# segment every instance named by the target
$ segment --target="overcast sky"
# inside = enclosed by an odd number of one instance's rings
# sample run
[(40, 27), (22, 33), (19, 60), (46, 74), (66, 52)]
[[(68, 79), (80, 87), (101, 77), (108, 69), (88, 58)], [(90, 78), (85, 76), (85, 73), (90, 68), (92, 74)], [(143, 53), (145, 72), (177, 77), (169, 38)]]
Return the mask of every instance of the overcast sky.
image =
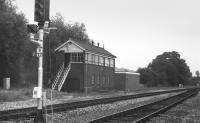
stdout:
[[(66, 20), (66, 22), (83, 22), (86, 26), (87, 32), (90, 38), (97, 42), (100, 42), (101, 47), (104, 43), (105, 49), (117, 56), (116, 63), (116, 67), (123, 67), (136, 70), (140, 67), (145, 67), (158, 55), (168, 51), (176, 51), (180, 53), (182, 58), (185, 59), (190, 68), (193, 73), (197, 70), (200, 70), (200, 7), (200, 0), (50, 0), (50, 15), (54, 16), (57, 11), (62, 14)], [(34, 23), (34, 0), (16, 0), (17, 8), (24, 13), (28, 19), (30, 23)]]

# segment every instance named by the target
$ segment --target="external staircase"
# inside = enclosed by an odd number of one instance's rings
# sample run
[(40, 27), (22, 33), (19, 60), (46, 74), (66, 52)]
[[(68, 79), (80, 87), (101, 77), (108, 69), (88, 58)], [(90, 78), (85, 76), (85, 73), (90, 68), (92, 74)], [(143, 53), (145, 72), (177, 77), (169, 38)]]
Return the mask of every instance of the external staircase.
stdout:
[(70, 64), (66, 67), (65, 68), (64, 63), (62, 63), (62, 65), (60, 67), (55, 79), (53, 83), (52, 88), (53, 90), (57, 90), (60, 91), (68, 75), (71, 68), (71, 64), (69, 63)]

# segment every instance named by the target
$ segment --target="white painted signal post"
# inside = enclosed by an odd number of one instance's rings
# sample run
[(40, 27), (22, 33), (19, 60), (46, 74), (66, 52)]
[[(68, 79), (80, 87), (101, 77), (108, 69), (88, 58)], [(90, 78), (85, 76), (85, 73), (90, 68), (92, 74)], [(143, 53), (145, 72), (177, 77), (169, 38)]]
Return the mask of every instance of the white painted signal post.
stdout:
[[(36, 116), (34, 120), (34, 123), (46, 123), (45, 119), (43, 116), (43, 101), (42, 97), (43, 89), (43, 39), (44, 33), (50, 34), (50, 30), (54, 30), (57, 28), (49, 28), (48, 26), (49, 16), (49, 12), (50, 0), (35, 0), (35, 4), (34, 19), (37, 23), (38, 21), (38, 26), (34, 24), (28, 24), (27, 27), (27, 31), (30, 33), (34, 33), (35, 35), (38, 31), (39, 33), (39, 39), (37, 40), (35, 40), (33, 34), (31, 38), (31, 42), (32, 41), (37, 44), (38, 44), (37, 51), (36, 49), (36, 54), (38, 58), (38, 65), (39, 63), (38, 70), (38, 86), (33, 88), (33, 98), (36, 98), (37, 100), (37, 109)], [(39, 26), (39, 31), (38, 29)]]
[[(36, 116), (34, 120), (34, 123), (44, 123), (46, 122), (44, 117), (43, 116), (43, 108), (42, 106), (43, 102), (42, 97), (43, 81), (43, 43), (44, 27), (44, 23), (38, 22), (39, 28), (39, 37), (38, 41), (33, 41), (36, 42), (38, 45), (36, 52), (37, 51), (36, 53), (38, 58), (38, 86), (33, 89), (33, 97), (36, 98), (37, 98), (37, 109)], [(34, 94), (35, 92), (35, 96)]]
[(39, 31), (39, 40), (35, 42), (37, 42), (39, 46), (37, 48), (38, 64), (39, 62), (38, 71), (38, 86), (36, 90), (37, 92), (38, 90), (38, 95), (35, 97), (39, 97), (37, 99), (37, 109), (36, 116), (34, 120), (34, 123), (44, 123), (46, 122), (44, 117), (43, 116), (42, 98), (43, 80), (43, 43), (44, 27), (45, 21), (49, 21), (49, 8), (50, 0), (35, 0), (35, 5), (34, 18), (37, 23), (38, 21)]

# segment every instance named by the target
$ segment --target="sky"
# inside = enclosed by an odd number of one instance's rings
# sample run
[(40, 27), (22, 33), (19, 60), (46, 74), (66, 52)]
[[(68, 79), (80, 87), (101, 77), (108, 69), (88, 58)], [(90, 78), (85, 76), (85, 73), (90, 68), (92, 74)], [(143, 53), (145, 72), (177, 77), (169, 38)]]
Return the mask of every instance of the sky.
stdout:
[[(176, 51), (180, 53), (181, 57), (185, 60), (194, 76), (195, 70), (200, 70), (200, 21), (200, 0), (50, 0), (50, 16), (54, 16), (56, 13), (60, 13), (65, 18), (66, 22), (72, 23), (73, 22), (81, 22), (85, 24), (89, 37), (95, 41), (100, 42), (100, 46), (104, 45), (105, 49), (117, 56), (116, 61), (116, 67), (122, 67), (134, 70), (136, 70), (140, 67), (145, 67), (158, 55), (162, 54), (163, 52)], [(19, 11), (23, 12), (30, 23), (34, 23), (34, 0), (16, 0), (15, 2)]]

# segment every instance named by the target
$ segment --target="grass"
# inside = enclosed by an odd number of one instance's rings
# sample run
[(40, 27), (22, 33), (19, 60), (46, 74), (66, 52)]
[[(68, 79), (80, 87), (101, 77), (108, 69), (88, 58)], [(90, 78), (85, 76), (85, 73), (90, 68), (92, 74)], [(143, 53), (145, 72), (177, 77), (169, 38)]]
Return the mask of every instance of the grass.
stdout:
[[(105, 97), (114, 94), (115, 96), (120, 95), (126, 94), (124, 92), (116, 91), (111, 91), (104, 93), (93, 92), (91, 93), (86, 94), (84, 93), (69, 93), (65, 92), (51, 91), (51, 89), (47, 89), (43, 90), (46, 91), (46, 97), (47, 99), (51, 99), (51, 92), (52, 94), (53, 99), (67, 99), (65, 98), (70, 96), (75, 97), (84, 97), (84, 99), (90, 98)], [(8, 90), (1, 89), (0, 92), (0, 102), (7, 102), (18, 101), (22, 101), (30, 99), (32, 99), (32, 95), (33, 87), (31, 88), (16, 88)], [(148, 92), (149, 91), (159, 89), (157, 88), (142, 88), (144, 89), (135, 90), (134, 93)], [(168, 88), (164, 87), (166, 88), (158, 88), (161, 89), (169, 89), (169, 86)]]
[(17, 101), (26, 100), (32, 98), (32, 89), (27, 88), (23, 88), (21, 89), (17, 89), (3, 90), (4, 89), (0, 90), (0, 102), (4, 102)]

